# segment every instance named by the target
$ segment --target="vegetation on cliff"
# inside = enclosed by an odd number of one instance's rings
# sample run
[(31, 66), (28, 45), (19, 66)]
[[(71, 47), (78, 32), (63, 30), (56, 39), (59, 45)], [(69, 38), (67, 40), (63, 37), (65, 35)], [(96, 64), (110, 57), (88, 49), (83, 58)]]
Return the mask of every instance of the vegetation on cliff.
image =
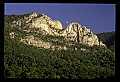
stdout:
[[(20, 35), (24, 35), (24, 32), (21, 32), (21, 31), (14, 28), (14, 31), (19, 35), (13, 39), (12, 40), (9, 36), (9, 32), (12, 30), (9, 24), (10, 17), (6, 16), (5, 15), (5, 19), (4, 24), (5, 24), (4, 29), (4, 74), (5, 78), (32, 78), (51, 79), (93, 79), (110, 78), (114, 78), (115, 76), (115, 52), (110, 50), (111, 49), (103, 47), (95, 46), (91, 47), (84, 45), (76, 43), (75, 45), (71, 46), (71, 49), (73, 50), (54, 50), (54, 51), (49, 49), (39, 48), (35, 47), (31, 45), (27, 45), (23, 43), (22, 44), (19, 40)], [(58, 37), (47, 36), (43, 39), (49, 40), (48, 39), (54, 38), (58, 39)], [(88, 49), (85, 51), (79, 50), (82, 48)], [(16, 16), (12, 16), (14, 20)], [(60, 37), (61, 39), (63, 38), (61, 37)], [(77, 48), (77, 50), (74, 49)]]

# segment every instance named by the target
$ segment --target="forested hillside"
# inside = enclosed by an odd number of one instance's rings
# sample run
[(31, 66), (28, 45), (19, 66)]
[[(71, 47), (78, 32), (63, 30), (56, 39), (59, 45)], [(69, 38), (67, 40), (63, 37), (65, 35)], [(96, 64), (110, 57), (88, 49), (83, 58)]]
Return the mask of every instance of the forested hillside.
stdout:
[[(114, 78), (115, 76), (115, 52), (110, 50), (109, 48), (104, 47), (100, 46), (96, 46), (90, 47), (89, 46), (77, 43), (74, 45), (69, 47), (71, 47), (70, 50), (53, 50), (41, 48), (36, 47), (31, 45), (27, 45), (19, 41), (19, 36), (24, 35), (24, 33), (19, 30), (15, 28), (11, 28), (10, 23), (12, 20), (16, 19), (16, 14), (15, 16), (11, 15), (13, 16), (5, 16), (4, 19), (5, 19), (4, 22), (4, 74), (5, 78), (32, 78), (51, 79), (99, 79), (103, 78), (105, 79), (110, 78)], [(12, 40), (9, 36), (9, 32), (13, 31), (13, 30), (18, 33), (17, 37), (16, 37), (13, 39)], [(45, 39), (49, 38), (49, 36), (45, 36), (47, 37), (43, 39)], [(83, 49), (87, 49), (85, 51), (81, 50), (81, 48)], [(20, 17), (22, 16), (17, 16), (17, 18)], [(77, 51), (76, 49), (77, 47)]]
[(107, 32), (96, 34), (101, 41), (110, 49), (113, 51), (115, 51), (115, 31), (111, 32)]

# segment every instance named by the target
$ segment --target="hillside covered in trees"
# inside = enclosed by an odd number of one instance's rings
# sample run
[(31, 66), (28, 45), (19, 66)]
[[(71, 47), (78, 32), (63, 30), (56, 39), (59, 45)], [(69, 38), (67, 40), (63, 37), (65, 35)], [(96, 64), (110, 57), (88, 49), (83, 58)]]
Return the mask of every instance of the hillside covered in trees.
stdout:
[[(19, 40), (19, 36), (21, 36), (25, 35), (24, 32), (15, 28), (11, 28), (10, 21), (16, 20), (16, 16), (18, 18), (22, 18), (22, 16), (21, 15), (17, 15), (7, 16), (5, 14), (4, 19), (4, 74), (5, 78), (31, 78), (50, 79), (101, 79), (114, 78), (115, 76), (115, 54), (114, 50), (110, 50), (112, 49), (108, 47), (96, 46), (92, 46), (92, 47), (78, 43), (75, 43), (75, 45), (69, 47), (73, 50), (52, 50), (43, 48), (39, 48), (34, 46), (25, 44), (20, 42)], [(13, 30), (18, 33), (17, 38), (16, 36), (13, 40), (9, 37), (9, 33)], [(100, 37), (103, 42), (105, 41), (107, 43), (107, 40), (102, 34), (98, 35), (98, 39)], [(59, 38), (57, 37), (53, 37), (47, 36), (43, 39), (47, 40), (49, 38)], [(109, 41), (112, 41), (113, 43), (114, 37), (112, 35), (108, 37), (112, 37)], [(85, 51), (81, 50), (81, 48), (86, 49)], [(58, 45), (64, 45), (64, 43), (62, 43)], [(109, 42), (108, 41), (108, 43), (109, 46)], [(75, 49), (76, 47), (77, 49), (77, 50)]]
[(110, 50), (115, 51), (115, 31), (111, 32), (107, 32), (96, 34), (101, 41), (107, 46)]

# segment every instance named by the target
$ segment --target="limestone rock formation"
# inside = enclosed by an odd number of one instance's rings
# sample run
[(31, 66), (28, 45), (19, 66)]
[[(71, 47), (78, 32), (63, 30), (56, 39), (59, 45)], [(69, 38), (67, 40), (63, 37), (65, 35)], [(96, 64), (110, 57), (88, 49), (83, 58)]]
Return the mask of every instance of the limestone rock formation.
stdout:
[(66, 39), (74, 41), (78, 43), (80, 43), (91, 46), (95, 45), (104, 46), (106, 45), (101, 42), (100, 43), (96, 35), (92, 33), (90, 29), (88, 29), (84, 26), (81, 26), (79, 23), (73, 22), (69, 24), (68, 27), (64, 30), (62, 36), (63, 34), (66, 38)]
[(21, 38), (20, 42), (22, 42), (26, 44), (31, 45), (38, 47), (42, 47), (48, 49), (49, 49), (52, 44), (48, 42), (43, 41), (37, 38), (32, 35), (31, 36), (27, 36), (23, 38)]
[(15, 32), (10, 32), (9, 34), (10, 38), (14, 38), (15, 36)]
[(56, 20), (55, 22), (54, 20), (55, 26), (53, 26), (57, 29), (63, 29), (62, 26), (61, 22)]
[(20, 39), (20, 42), (22, 42), (26, 44), (31, 45), (38, 47), (42, 47), (42, 48), (55, 50), (55, 48), (58, 50), (65, 49), (63, 50), (67, 50), (66, 46), (62, 46), (64, 47), (60, 46), (51, 44), (53, 43), (47, 42), (42, 40), (37, 38), (38, 37), (35, 37), (32, 35), (28, 36), (25, 37)]
[[(49, 16), (42, 14), (37, 14), (33, 12), (32, 13), (24, 15), (24, 17), (16, 21), (13, 21), (11, 25), (13, 27), (18, 27), (19, 29), (23, 29), (24, 32), (28, 33), (32, 32), (37, 33), (42, 35), (46, 35), (49, 34), (47, 35), (59, 36), (63, 36), (66, 41), (71, 41), (77, 43), (79, 43), (91, 46), (96, 45), (100, 46), (104, 46), (106, 45), (101, 42), (103, 41), (99, 41), (99, 40), (95, 34), (93, 34), (91, 30), (84, 26), (81, 26), (81, 24), (74, 22), (70, 23), (67, 27), (66, 29), (63, 29), (61, 22), (58, 20), (52, 20)], [(56, 46), (49, 42), (46, 42), (40, 39), (36, 38), (32, 35), (28, 34), (31, 36), (22, 37), (20, 41), (25, 43), (26, 44), (35, 46), (40, 47), (47, 48), (45, 49), (52, 48), (54, 50), (53, 48), (57, 47)], [(62, 49), (67, 50), (67, 47), (66, 46), (62, 47), (57, 45), (58, 49)], [(10, 33), (10, 37), (13, 38), (14, 38), (14, 33)]]

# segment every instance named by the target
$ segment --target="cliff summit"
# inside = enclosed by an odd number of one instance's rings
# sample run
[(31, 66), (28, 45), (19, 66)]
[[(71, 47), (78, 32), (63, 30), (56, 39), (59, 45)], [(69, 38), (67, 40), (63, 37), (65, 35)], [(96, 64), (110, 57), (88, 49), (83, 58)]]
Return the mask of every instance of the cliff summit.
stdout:
[[(66, 29), (63, 28), (61, 22), (58, 20), (54, 20), (52, 19), (48, 16), (44, 14), (38, 14), (34, 12), (30, 13), (22, 16), (24, 17), (22, 18), (21, 19), (12, 21), (11, 26), (14, 28), (18, 27), (21, 31), (22, 28), (22, 31), (26, 32), (28, 34), (29, 32), (29, 36), (21, 37), (20, 43), (21, 42), (26, 43), (26, 44), (35, 46), (40, 47), (47, 46), (49, 47), (43, 47), (46, 48), (50, 48), (54, 46), (55, 48), (55, 45), (49, 42), (41, 40), (41, 38), (34, 39), (36, 35), (40, 37), (41, 35), (42, 37), (48, 35), (52, 36), (63, 37), (62, 40), (58, 40), (58, 42), (66, 41), (67, 42), (71, 41), (73, 42), (82, 44), (90, 46), (98, 45), (99, 46), (105, 46), (103, 47), (107, 46), (101, 42), (95, 34), (93, 34), (91, 30), (84, 26), (80, 26), (82, 25), (76, 22), (73, 22), (68, 25)], [(10, 35), (10, 37), (14, 38), (15, 36), (16, 35), (12, 34), (16, 32), (11, 32)], [(67, 46), (64, 46), (65, 49), (67, 49)], [(53, 40), (55, 41), (58, 39), (54, 40), (56, 39)], [(59, 47), (60, 49), (60, 46), (56, 46)], [(61, 47), (62, 49), (64, 48), (62, 47)]]

